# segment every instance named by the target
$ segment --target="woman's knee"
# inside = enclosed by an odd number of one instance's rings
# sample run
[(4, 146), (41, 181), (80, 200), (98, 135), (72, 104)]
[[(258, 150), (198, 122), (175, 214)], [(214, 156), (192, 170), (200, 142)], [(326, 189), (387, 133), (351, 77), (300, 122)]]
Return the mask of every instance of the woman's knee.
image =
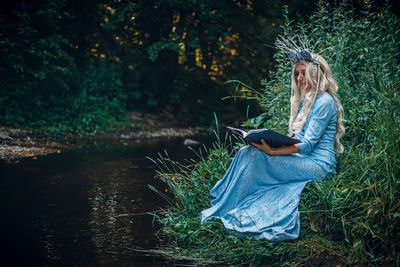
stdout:
[(242, 147), (241, 147), (237, 153), (245, 153), (249, 152), (253, 147), (254, 149), (254, 147), (250, 145), (246, 145)]
[(238, 152), (238, 154), (251, 154), (252, 156), (253, 157), (257, 155), (264, 155), (266, 154), (262, 151), (251, 145), (248, 145), (241, 147)]
[(247, 150), (252, 146), (248, 145), (244, 145), (246, 146), (242, 146), (239, 150), (239, 151), (243, 151), (241, 150), (246, 151)]

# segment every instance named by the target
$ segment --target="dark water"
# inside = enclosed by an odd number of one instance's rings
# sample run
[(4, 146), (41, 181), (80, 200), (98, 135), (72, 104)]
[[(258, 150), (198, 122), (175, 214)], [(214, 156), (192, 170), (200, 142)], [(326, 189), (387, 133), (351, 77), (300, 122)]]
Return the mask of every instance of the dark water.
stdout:
[(150, 248), (158, 244), (153, 235), (158, 225), (153, 226), (153, 217), (149, 215), (139, 215), (166, 205), (165, 200), (148, 188), (149, 183), (161, 190), (165, 190), (165, 186), (154, 177), (156, 166), (146, 156), (155, 158), (157, 153), (166, 149), (171, 158), (178, 160), (195, 157), (194, 153), (182, 144), (182, 140), (165, 140), (122, 144), (117, 142), (95, 143), (84, 144), (80, 149), (59, 154), (24, 160), (17, 164), (0, 164), (1, 245), (1, 266), (162, 266), (167, 263), (161, 259), (142, 255), (131, 248)]

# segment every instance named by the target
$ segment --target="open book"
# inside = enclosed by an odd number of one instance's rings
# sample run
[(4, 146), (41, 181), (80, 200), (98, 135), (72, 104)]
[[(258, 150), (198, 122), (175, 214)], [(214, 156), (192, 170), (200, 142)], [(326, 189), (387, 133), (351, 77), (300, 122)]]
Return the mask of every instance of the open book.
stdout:
[(261, 139), (264, 139), (268, 145), (269, 144), (272, 148), (275, 148), (292, 145), (300, 142), (299, 140), (286, 136), (268, 129), (254, 129), (247, 132), (241, 129), (235, 128), (228, 126), (226, 127), (244, 138), (245, 139), (256, 143), (261, 144)]

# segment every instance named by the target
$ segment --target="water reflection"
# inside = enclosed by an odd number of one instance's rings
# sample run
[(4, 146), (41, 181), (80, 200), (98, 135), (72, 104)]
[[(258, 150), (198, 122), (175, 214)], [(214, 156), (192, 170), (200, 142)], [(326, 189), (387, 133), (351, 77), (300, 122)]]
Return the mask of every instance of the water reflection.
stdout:
[(132, 197), (138, 197), (140, 188), (131, 182), (137, 179), (128, 179), (130, 166), (130, 161), (103, 162), (89, 178), (96, 181), (91, 187), (88, 192), (88, 198), (91, 210), (89, 214), (89, 224), (90, 228), (93, 233), (92, 238), (94, 244), (97, 250), (103, 251), (111, 248), (120, 250), (121, 247), (130, 248), (135, 246), (133, 230), (133, 225), (132, 216), (128, 217), (127, 214), (132, 214), (137, 208)]
[(40, 241), (44, 249), (47, 263), (48, 262), (55, 262), (60, 260), (60, 255), (56, 245), (53, 231), (51, 231), (49, 223), (47, 221), (44, 216), (42, 216), (40, 226), (38, 227), (41, 231), (39, 235)]
[(159, 181), (154, 179), (155, 167), (145, 156), (155, 157), (158, 152), (167, 149), (170, 156), (177, 160), (193, 156), (192, 152), (182, 145), (182, 140), (135, 143), (127, 146), (119, 143), (85, 144), (78, 150), (44, 157), (34, 160), (26, 160), (16, 165), (0, 165), (0, 173), (4, 176), (0, 180), (0, 201), (3, 214), (1, 222), (1, 233), (7, 246), (3, 252), (9, 265), (30, 266), (118, 266), (122, 265), (135, 266), (163, 266), (162, 260), (137, 254), (131, 249), (136, 247), (149, 248), (156, 244), (152, 222), (153, 218), (149, 215), (139, 215), (166, 205), (164, 200), (147, 187), (149, 183), (159, 189), (165, 188)]

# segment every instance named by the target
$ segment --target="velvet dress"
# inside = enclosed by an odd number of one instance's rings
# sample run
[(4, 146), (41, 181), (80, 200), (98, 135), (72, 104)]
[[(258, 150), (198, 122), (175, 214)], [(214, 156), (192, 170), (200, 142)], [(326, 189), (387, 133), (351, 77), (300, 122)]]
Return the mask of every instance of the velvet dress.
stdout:
[(300, 228), (300, 219), (298, 206), (303, 188), (309, 181), (325, 179), (328, 175), (334, 173), (336, 163), (334, 147), (337, 117), (337, 108), (333, 98), (330, 94), (324, 93), (317, 98), (304, 125), (303, 130), (296, 135), (296, 139), (302, 142), (298, 144), (300, 152), (288, 155), (272, 156), (267, 154), (252, 146), (244, 146), (237, 153), (223, 178), (217, 182), (210, 192), (212, 199), (210, 208), (202, 211), (200, 215), (202, 223), (212, 219), (220, 219), (227, 230), (233, 234), (244, 235), (257, 239), (264, 238), (273, 241), (298, 238)]

